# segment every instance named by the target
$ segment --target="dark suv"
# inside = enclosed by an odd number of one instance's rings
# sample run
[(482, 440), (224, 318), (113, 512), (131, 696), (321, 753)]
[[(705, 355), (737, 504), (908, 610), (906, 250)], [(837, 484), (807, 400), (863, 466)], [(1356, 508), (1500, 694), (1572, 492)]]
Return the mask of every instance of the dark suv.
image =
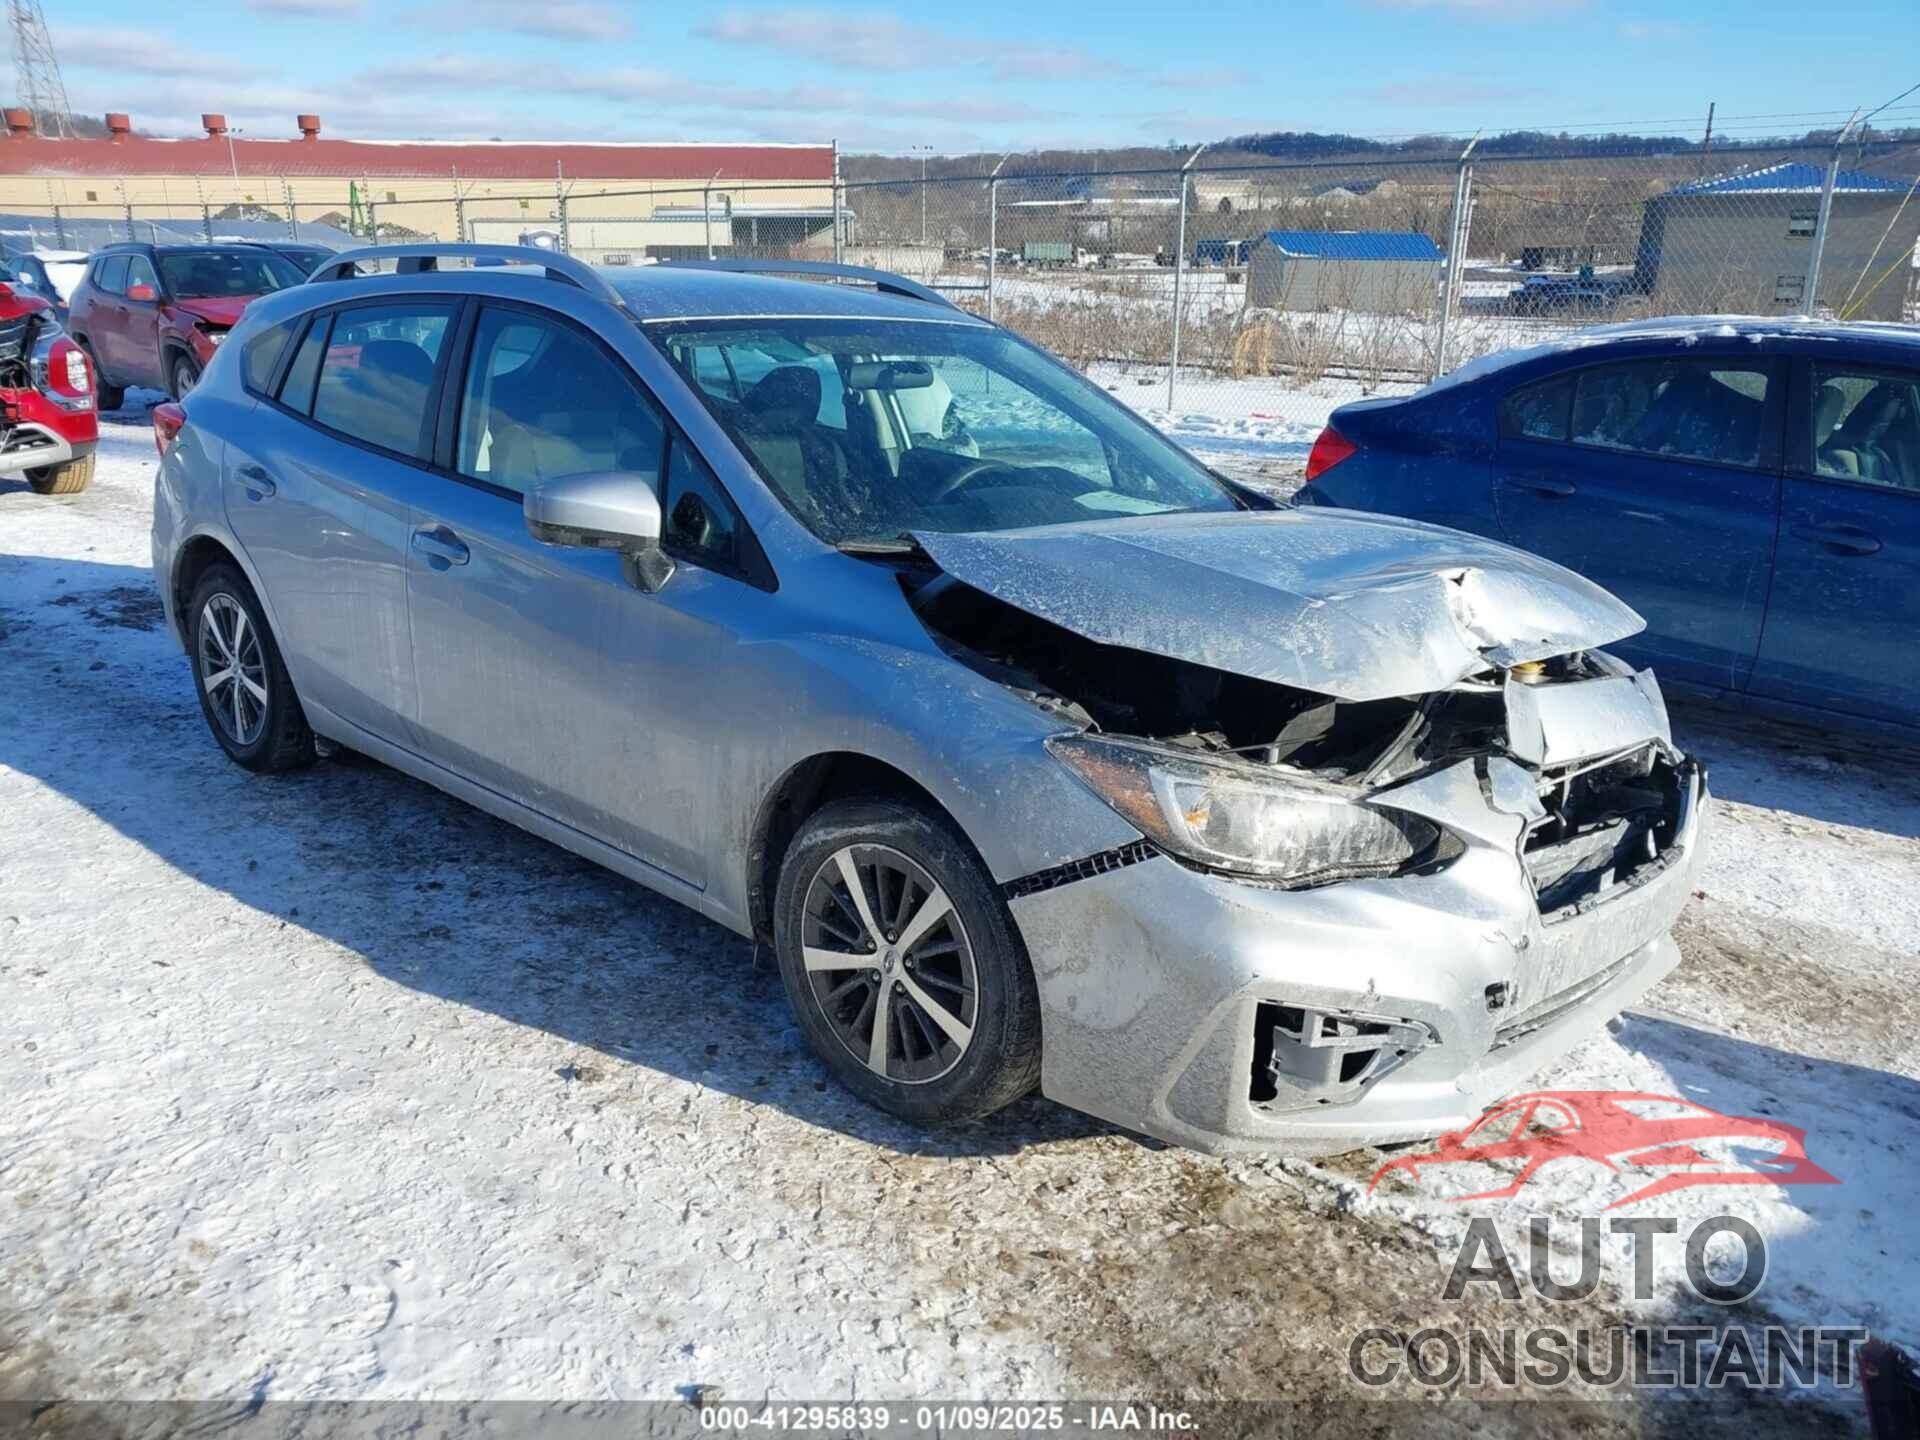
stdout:
[(95, 253), (70, 302), (69, 330), (93, 361), (102, 409), (117, 408), (129, 386), (163, 389), (178, 399), (191, 389), (224, 336), (254, 297), (303, 282), (302, 270), (265, 247), (244, 244), (168, 246), (122, 243)]

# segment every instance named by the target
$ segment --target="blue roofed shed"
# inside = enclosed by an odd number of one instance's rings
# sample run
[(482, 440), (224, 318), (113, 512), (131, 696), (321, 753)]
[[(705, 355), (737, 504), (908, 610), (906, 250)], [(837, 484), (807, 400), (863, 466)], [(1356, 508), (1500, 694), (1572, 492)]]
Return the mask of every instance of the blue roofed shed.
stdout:
[(1422, 312), (1433, 302), (1445, 258), (1431, 238), (1421, 232), (1273, 230), (1263, 236), (1249, 259), (1249, 303), (1259, 307), (1300, 311), (1357, 310), (1376, 312)]

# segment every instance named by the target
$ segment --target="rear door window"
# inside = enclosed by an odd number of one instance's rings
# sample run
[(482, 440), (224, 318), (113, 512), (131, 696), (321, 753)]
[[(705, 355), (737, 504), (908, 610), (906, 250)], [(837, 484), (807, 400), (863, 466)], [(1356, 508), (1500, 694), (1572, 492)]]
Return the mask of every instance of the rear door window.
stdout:
[(1553, 441), (1567, 441), (1569, 434), (1575, 384), (1571, 377), (1562, 377), (1522, 387), (1508, 394), (1500, 405), (1500, 433), (1506, 437)]
[(316, 381), (332, 321), (331, 314), (322, 314), (315, 317), (292, 361), (280, 387), (279, 396), (281, 404), (303, 415), (310, 415)]
[(450, 302), (398, 302), (388, 305), (357, 307), (337, 312), (320, 367), (311, 412), (313, 420), (346, 437), (412, 459), (425, 459), (430, 452), (429, 401), (440, 355), (453, 314)]
[(1589, 368), (1578, 373), (1570, 431), (1574, 443), (1664, 457), (1758, 468), (1775, 464), (1777, 426), (1771, 422), (1775, 387), (1768, 367), (1707, 359), (1663, 359)]

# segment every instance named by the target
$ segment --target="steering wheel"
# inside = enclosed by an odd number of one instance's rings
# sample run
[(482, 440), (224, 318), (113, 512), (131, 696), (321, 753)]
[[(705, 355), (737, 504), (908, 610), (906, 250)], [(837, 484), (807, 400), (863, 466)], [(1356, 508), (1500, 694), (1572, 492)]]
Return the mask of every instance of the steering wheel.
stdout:
[(946, 499), (984, 473), (991, 471), (1002, 471), (1013, 472), (1020, 468), (1004, 462), (990, 458), (977, 460), (961, 467), (941, 483), (926, 503), (936, 504)]

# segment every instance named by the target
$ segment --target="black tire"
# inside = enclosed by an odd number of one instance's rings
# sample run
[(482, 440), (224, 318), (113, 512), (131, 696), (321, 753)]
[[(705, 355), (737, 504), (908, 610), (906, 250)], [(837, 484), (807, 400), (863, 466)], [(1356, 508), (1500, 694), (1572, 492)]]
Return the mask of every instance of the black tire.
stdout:
[(95, 455), (89, 454), (55, 466), (44, 466), (26, 472), (27, 481), (35, 492), (44, 495), (60, 495), (73, 494), (85, 490), (95, 476)]
[(119, 409), (125, 402), (125, 388), (108, 382), (89, 342), (80, 338), (77, 343), (85, 353), (94, 378), (96, 390), (96, 406), (98, 411), (110, 411)]
[[(233, 761), (255, 772), (278, 773), (310, 765), (317, 758), (314, 740), (273, 635), (246, 578), (229, 563), (211, 565), (195, 588), (185, 616), (191, 672), (204, 716), (214, 737)], [(202, 633), (212, 621), (208, 610), (221, 598), (239, 607), (258, 639), (258, 682), (265, 691), (264, 715), (255, 731), (229, 724), (214, 712), (215, 701), (206, 684), (205, 656), (216, 653)]]
[(174, 401), (184, 400), (197, 383), (201, 373), (201, 368), (191, 355), (176, 351), (169, 357), (167, 371), (168, 391)]
[[(882, 1110), (922, 1125), (976, 1119), (1000, 1109), (1035, 1089), (1040, 1078), (1041, 1034), (1038, 994), (1026, 950), (997, 886), (954, 824), (941, 814), (898, 799), (871, 798), (837, 801), (819, 810), (802, 825), (783, 858), (775, 901), (774, 922), (777, 958), (789, 1001), (812, 1049), (850, 1091)], [(911, 1082), (882, 1076), (852, 1053), (829, 1017), (802, 957), (809, 894), (816, 880), (841, 851), (853, 846), (879, 846), (907, 857), (945, 892), (970, 944), (975, 984), (972, 1036), (952, 1067), (935, 1078)]]

